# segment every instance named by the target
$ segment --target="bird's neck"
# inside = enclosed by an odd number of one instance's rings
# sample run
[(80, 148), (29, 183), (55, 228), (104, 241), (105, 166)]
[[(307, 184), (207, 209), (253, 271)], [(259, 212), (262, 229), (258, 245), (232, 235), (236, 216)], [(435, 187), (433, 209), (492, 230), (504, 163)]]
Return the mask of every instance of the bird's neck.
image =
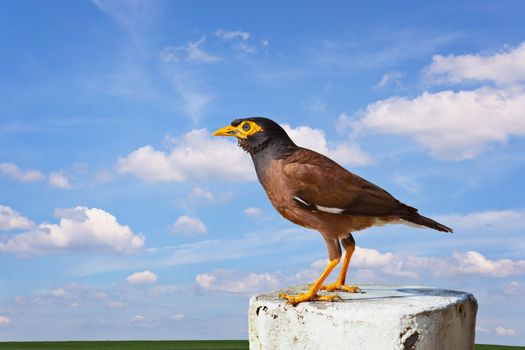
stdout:
[(248, 153), (253, 156), (254, 155), (262, 151), (269, 146), (270, 139), (266, 138), (268, 139), (257, 140), (257, 142), (249, 142), (244, 139), (239, 139), (238, 142), (238, 146)]
[(264, 184), (267, 170), (271, 162), (275, 160), (287, 158), (291, 154), (298, 148), (290, 139), (290, 142), (267, 142), (262, 144), (253, 151), (249, 152), (252, 158), (258, 178), (259, 178), (260, 182)]

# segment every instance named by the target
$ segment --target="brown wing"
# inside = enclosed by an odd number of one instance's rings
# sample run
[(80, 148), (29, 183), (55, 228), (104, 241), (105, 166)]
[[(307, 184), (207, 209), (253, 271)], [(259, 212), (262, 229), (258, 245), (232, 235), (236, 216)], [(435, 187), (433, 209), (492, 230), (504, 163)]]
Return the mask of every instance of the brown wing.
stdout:
[(293, 184), (297, 196), (296, 201), (304, 207), (314, 210), (320, 206), (331, 212), (339, 214), (348, 214), (368, 216), (382, 216), (395, 215), (401, 212), (411, 211), (416, 209), (404, 205), (383, 189), (360, 177), (348, 171), (330, 159), (316, 152), (306, 149), (300, 149), (287, 159), (283, 170), (289, 184)]

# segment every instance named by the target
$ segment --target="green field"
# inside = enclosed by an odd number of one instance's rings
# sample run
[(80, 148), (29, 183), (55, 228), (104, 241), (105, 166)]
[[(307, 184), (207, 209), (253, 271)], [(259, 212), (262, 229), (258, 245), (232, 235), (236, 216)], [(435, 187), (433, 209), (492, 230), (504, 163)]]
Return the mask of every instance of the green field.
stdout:
[(476, 350), (525, 350), (525, 347), (521, 346), (513, 346), (493, 345), (489, 345), (477, 344), (475, 347)]
[(194, 350), (215, 350), (222, 349), (243, 350), (248, 349), (248, 341), (242, 340), (228, 340), (226, 341), (87, 341), (55, 342), (20, 342), (0, 343), (0, 349), (4, 350), (39, 350), (43, 349), (64, 350), (157, 350), (183, 349)]
[[(0, 342), (0, 349), (5, 350), (39, 350), (43, 349), (56, 350), (172, 350), (215, 350), (222, 349), (233, 350), (248, 349), (248, 341), (242, 340), (232, 340), (228, 341), (80, 341), (58, 342)], [(525, 347), (518, 347), (494, 345), (476, 345), (476, 350), (525, 350)]]

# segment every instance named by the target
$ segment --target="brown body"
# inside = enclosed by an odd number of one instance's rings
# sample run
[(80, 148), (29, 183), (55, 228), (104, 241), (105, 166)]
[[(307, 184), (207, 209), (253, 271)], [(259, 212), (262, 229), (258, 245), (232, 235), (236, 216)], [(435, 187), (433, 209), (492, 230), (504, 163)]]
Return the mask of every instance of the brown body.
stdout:
[[(402, 206), (401, 203), (385, 191), (343, 168), (328, 158), (316, 152), (306, 149), (300, 149), (288, 157), (271, 161), (264, 175), (259, 178), (270, 201), (276, 210), (285, 218), (301, 226), (319, 231), (327, 242), (330, 258), (337, 256), (337, 251), (331, 252), (334, 248), (330, 242), (348, 237), (350, 233), (362, 230), (373, 226), (403, 222), (399, 216), (387, 214)], [(294, 197), (301, 195), (306, 196), (315, 194), (318, 201), (328, 208), (337, 208), (344, 202), (346, 206), (352, 203), (366, 206), (368, 204), (360, 198), (365, 187), (376, 195), (376, 204), (382, 211), (380, 216), (352, 214), (340, 214), (330, 213), (304, 208)], [(343, 180), (346, 186), (335, 186)], [(371, 208), (361, 208), (369, 211)], [(318, 180), (323, 177), (323, 181)]]
[(394, 217), (381, 219), (372, 217), (353, 215), (341, 215), (328, 213), (317, 211), (308, 211), (302, 207), (293, 199), (295, 194), (299, 191), (293, 178), (281, 175), (285, 173), (285, 162), (281, 160), (272, 161), (272, 162), (267, 172), (267, 176), (263, 186), (274, 208), (285, 218), (295, 223), (304, 227), (317, 230), (328, 237), (333, 238), (340, 238), (345, 237), (351, 232), (359, 231), (378, 224), (382, 224), (392, 221), (400, 221)]

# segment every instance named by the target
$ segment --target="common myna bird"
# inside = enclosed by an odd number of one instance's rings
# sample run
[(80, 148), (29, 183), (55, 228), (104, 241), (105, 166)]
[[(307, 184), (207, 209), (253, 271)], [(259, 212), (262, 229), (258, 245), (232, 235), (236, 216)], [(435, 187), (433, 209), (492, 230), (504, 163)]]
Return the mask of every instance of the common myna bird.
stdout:
[[(360, 292), (358, 287), (345, 285), (345, 278), (352, 255), (355, 249), (355, 243), (352, 233), (373, 226), (394, 223), (405, 223), (411, 225), (423, 226), (445, 232), (452, 232), (452, 229), (418, 213), (417, 209), (402, 203), (386, 191), (366, 180), (350, 172), (329, 158), (316, 152), (296, 145), (290, 138), (282, 127), (270, 119), (261, 117), (251, 117), (233, 120), (230, 125), (215, 131), (214, 136), (235, 136), (238, 140), (238, 145), (251, 155), (258, 178), (275, 209), (285, 218), (301, 226), (319, 231), (326, 242), (330, 262), (322, 274), (306, 293), (298, 295), (281, 294), (291, 305), (314, 300), (333, 301), (338, 295), (317, 295), (319, 290), (333, 291)], [(340, 274), (335, 283), (323, 285), (324, 281), (339, 262), (342, 255), (340, 242), (346, 251)]]

